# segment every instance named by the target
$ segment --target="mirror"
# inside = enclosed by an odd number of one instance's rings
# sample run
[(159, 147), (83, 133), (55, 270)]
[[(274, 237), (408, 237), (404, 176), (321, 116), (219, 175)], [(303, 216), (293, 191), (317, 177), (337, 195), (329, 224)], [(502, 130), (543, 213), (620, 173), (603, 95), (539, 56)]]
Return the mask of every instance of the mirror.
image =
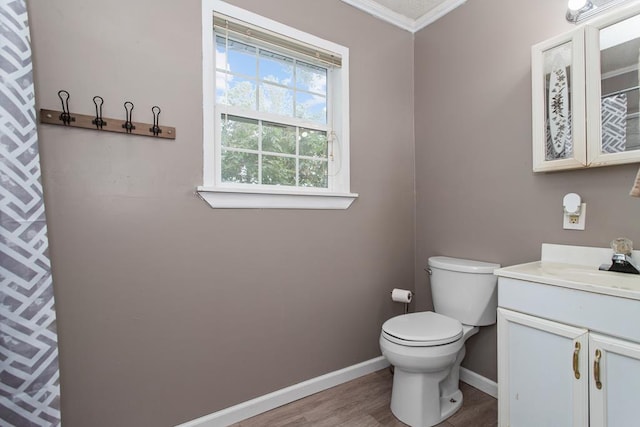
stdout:
[(544, 78), (545, 138), (545, 161), (572, 158), (573, 150), (571, 126), (571, 107), (570, 88), (572, 83), (570, 74), (572, 59), (572, 48), (571, 43), (567, 42), (543, 52)]
[(533, 170), (538, 172), (586, 167), (585, 122), (585, 90), (584, 33), (579, 31), (573, 31), (542, 42), (532, 47), (532, 94), (533, 98), (532, 113)]
[(634, 2), (625, 7), (620, 7), (571, 31), (532, 46), (532, 125), (533, 171), (538, 172), (606, 166), (629, 163), (640, 163), (640, 2)]
[(601, 137), (600, 150), (602, 154), (618, 153), (636, 150), (640, 150), (640, 104), (639, 79), (640, 41), (640, 16), (637, 15), (601, 29), (599, 37), (600, 42), (601, 102)]

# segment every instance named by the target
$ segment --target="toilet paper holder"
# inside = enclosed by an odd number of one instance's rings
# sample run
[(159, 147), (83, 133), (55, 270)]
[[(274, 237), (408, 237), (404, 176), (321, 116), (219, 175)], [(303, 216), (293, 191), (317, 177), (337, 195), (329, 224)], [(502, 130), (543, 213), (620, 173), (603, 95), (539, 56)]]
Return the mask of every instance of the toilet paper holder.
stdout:
[(412, 297), (413, 295), (411, 291), (406, 291), (408, 294), (408, 300), (407, 302), (399, 301), (394, 300), (394, 291), (398, 290), (400, 289), (395, 289), (391, 291), (390, 292), (390, 296), (392, 297), (392, 301), (395, 302), (402, 302), (404, 305), (404, 313), (407, 314), (408, 312), (409, 304), (411, 303)]

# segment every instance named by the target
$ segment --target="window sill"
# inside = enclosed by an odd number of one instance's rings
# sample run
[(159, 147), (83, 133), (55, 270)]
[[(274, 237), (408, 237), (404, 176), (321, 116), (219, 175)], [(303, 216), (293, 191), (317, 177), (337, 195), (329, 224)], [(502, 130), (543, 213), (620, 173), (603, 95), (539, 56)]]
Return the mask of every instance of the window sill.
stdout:
[(229, 189), (201, 186), (196, 188), (200, 197), (214, 209), (223, 208), (272, 209), (313, 209), (342, 210), (347, 209), (359, 195), (354, 193), (320, 193), (298, 192), (285, 192), (258, 190)]

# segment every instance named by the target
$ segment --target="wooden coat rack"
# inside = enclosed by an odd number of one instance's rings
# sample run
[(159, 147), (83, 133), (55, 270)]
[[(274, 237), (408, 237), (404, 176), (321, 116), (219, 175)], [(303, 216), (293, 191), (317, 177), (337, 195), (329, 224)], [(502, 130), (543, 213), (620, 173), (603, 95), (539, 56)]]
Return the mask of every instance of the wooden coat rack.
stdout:
[(45, 109), (40, 110), (40, 123), (103, 131), (123, 133), (133, 135), (145, 136), (168, 139), (176, 139), (176, 129), (173, 127), (159, 125), (159, 116), (161, 111), (158, 106), (152, 107), (153, 120), (153, 124), (136, 122), (132, 121), (132, 116), (134, 104), (129, 101), (124, 103), (125, 113), (125, 119), (102, 118), (102, 107), (104, 100), (99, 96), (95, 96), (93, 100), (96, 112), (95, 116), (72, 113), (69, 111), (68, 104), (70, 97), (68, 91), (62, 90), (58, 92), (62, 107), (62, 111)]

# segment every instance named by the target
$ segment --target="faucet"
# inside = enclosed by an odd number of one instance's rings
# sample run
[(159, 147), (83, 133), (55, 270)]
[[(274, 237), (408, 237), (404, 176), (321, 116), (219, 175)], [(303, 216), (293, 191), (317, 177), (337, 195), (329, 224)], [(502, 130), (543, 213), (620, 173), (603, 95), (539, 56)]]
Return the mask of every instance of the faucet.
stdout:
[(640, 267), (631, 258), (633, 251), (633, 244), (631, 240), (624, 238), (617, 238), (610, 243), (613, 250), (612, 262), (611, 266), (604, 264), (600, 266), (599, 270), (635, 274), (640, 274)]

